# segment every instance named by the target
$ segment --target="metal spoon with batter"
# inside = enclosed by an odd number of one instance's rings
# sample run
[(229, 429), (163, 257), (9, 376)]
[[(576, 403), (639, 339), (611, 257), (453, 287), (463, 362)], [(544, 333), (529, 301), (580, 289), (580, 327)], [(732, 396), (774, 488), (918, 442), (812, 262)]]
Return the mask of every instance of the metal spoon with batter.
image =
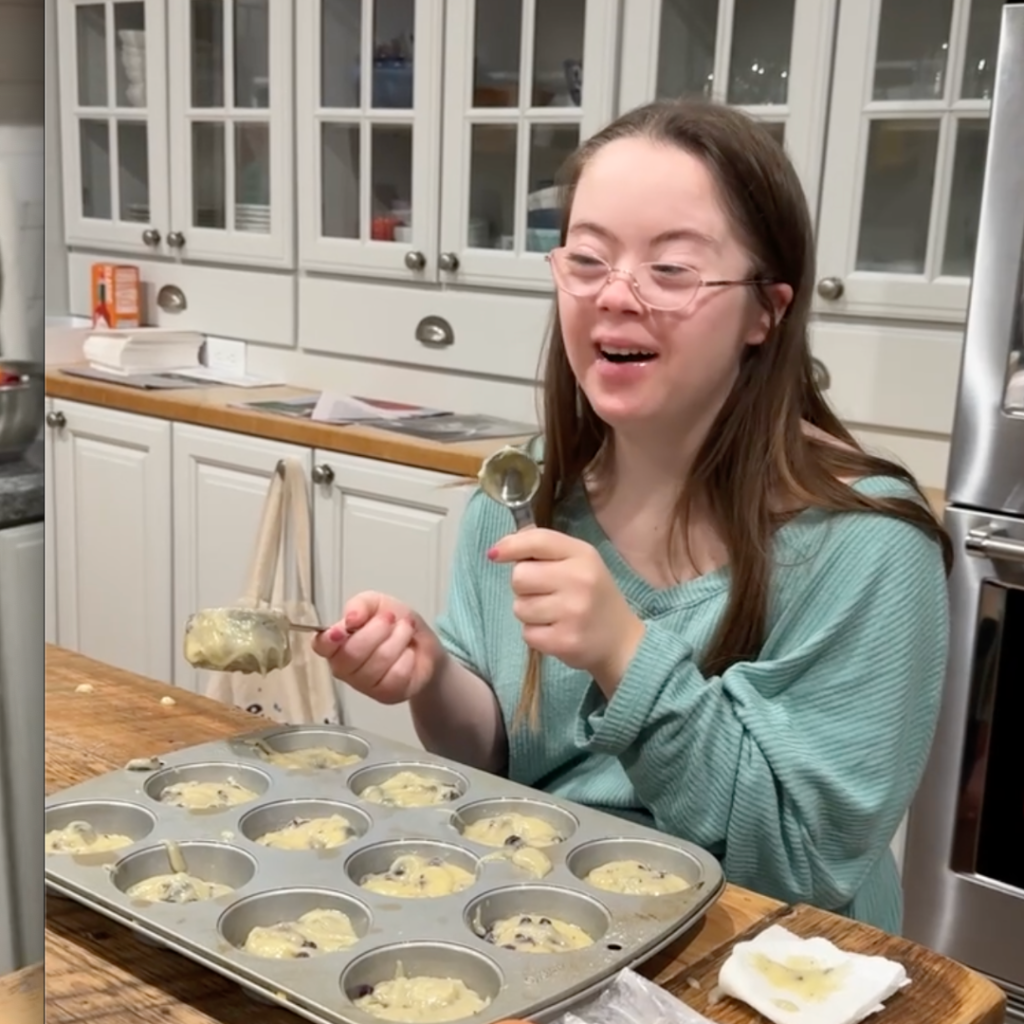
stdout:
[(532, 503), (539, 489), (541, 478), (541, 468), (529, 454), (520, 448), (505, 446), (485, 459), (478, 475), (481, 488), (488, 496), (511, 511), (517, 530), (535, 525)]
[(293, 631), (320, 632), (326, 627), (291, 622), (283, 612), (269, 608), (226, 607), (203, 610), (190, 616), (186, 624), (184, 646), (185, 659), (194, 667), (215, 671), (265, 674), (274, 669), (286, 667), (293, 660), (289, 633)]

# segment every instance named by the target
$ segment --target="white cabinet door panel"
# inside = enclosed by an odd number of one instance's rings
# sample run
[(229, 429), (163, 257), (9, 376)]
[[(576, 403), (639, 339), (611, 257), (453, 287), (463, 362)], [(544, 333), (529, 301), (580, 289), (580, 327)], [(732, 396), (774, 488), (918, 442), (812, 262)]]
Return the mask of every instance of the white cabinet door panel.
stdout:
[[(315, 540), (319, 608), (328, 623), (338, 619), (346, 601), (366, 589), (384, 592), (416, 609), (430, 623), (443, 607), (459, 520), (471, 487), (460, 485), (457, 477), (333, 453), (316, 452), (316, 462), (334, 472), (332, 484), (317, 487), (315, 494)], [(340, 695), (346, 723), (406, 743), (419, 746), (407, 705), (386, 706), (342, 686)]]
[(193, 669), (184, 658), (181, 641), (188, 616), (199, 609), (233, 603), (245, 590), (267, 490), (279, 459), (299, 458), (308, 476), (312, 453), (308, 448), (184, 424), (173, 425), (174, 554), (174, 683), (197, 692), (204, 691), (206, 674)]
[(166, 682), (171, 681), (171, 427), (167, 421), (60, 400), (53, 405), (65, 418), (53, 438), (57, 549), (62, 553), (58, 567), (58, 643), (106, 663)]

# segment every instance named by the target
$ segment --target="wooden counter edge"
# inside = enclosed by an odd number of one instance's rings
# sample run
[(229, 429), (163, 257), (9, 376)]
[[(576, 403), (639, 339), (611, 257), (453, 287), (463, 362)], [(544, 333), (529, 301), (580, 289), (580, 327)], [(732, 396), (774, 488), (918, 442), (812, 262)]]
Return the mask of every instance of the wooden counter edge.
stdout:
[(59, 368), (48, 368), (45, 377), (46, 397), (75, 401), (115, 410), (244, 434), (270, 440), (374, 459), (474, 479), (485, 456), (507, 444), (522, 442), (524, 437), (490, 439), (447, 444), (365, 427), (324, 423), (238, 408), (235, 403), (293, 398), (318, 393), (309, 389), (286, 385), (249, 389), (216, 386), (207, 388), (164, 391), (145, 390), (61, 374)]
[[(47, 368), (44, 387), (48, 397), (67, 399), (119, 410), (342, 453), (368, 457), (413, 467), (471, 477), (475, 476), (484, 457), (497, 448), (520, 439), (497, 439), (490, 441), (447, 445), (359, 427), (344, 427), (248, 411), (234, 407), (229, 403), (315, 394), (308, 389), (288, 386), (248, 389), (219, 387), (199, 390), (152, 392), (62, 374), (58, 368)], [(945, 499), (941, 488), (922, 488), (934, 511), (941, 518), (944, 513)]]

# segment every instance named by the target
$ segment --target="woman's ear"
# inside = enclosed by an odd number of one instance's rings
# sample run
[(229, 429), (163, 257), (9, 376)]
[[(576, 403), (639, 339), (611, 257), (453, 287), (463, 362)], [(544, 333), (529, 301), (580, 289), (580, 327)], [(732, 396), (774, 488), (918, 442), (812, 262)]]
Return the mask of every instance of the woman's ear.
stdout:
[(761, 344), (766, 338), (772, 326), (773, 317), (776, 324), (780, 322), (793, 299), (793, 288), (787, 284), (781, 283), (767, 286), (766, 291), (772, 306), (773, 316), (758, 304), (756, 318), (746, 339), (746, 343), (753, 345)]

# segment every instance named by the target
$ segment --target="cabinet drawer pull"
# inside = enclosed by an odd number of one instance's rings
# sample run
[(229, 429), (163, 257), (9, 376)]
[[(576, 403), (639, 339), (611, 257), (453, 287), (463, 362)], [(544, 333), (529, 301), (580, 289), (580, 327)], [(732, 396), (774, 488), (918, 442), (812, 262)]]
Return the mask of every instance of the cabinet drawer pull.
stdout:
[(153, 228), (148, 228), (143, 232), (142, 237), (145, 245), (152, 247), (158, 247), (161, 241), (161, 235), (159, 231)]
[(182, 232), (178, 231), (171, 231), (167, 237), (167, 244), (173, 248), (182, 248), (185, 243), (185, 238)]
[(454, 344), (454, 332), (449, 322), (441, 317), (432, 315), (423, 318), (417, 325), (415, 331), (415, 337), (423, 345), (433, 348), (442, 348)]
[(63, 428), (66, 424), (66, 419), (64, 413), (57, 411), (52, 411), (46, 414), (45, 419), (46, 425), (52, 428)]
[(173, 313), (180, 313), (187, 309), (187, 300), (183, 291), (176, 285), (169, 284), (161, 287), (157, 295), (157, 305), (166, 312)]
[(333, 470), (329, 465), (323, 464), (313, 467), (311, 474), (313, 483), (319, 485), (329, 485), (334, 481), (335, 475)]

